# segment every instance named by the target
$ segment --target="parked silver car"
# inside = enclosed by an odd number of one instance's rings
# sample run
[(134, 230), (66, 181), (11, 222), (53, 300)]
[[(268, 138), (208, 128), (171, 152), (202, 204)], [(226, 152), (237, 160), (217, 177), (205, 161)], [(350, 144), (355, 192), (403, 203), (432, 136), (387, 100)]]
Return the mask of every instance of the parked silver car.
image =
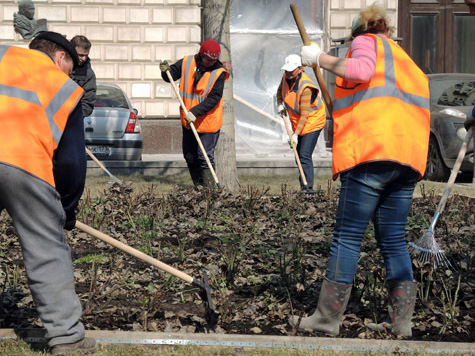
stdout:
[[(431, 180), (442, 181), (446, 181), (455, 162), (463, 140), (466, 134), (463, 124), (467, 116), (470, 117), (475, 103), (475, 74), (455, 73), (428, 74), (430, 87), (431, 135), (430, 133), (429, 150), (425, 178)], [(473, 172), (473, 167), (474, 151), (473, 142), (471, 140), (461, 167), (461, 172)]]
[(137, 110), (133, 108), (129, 99), (126, 94), (119, 86), (109, 83), (97, 83), (96, 101), (93, 113), (89, 117), (85, 117), (84, 121), (86, 145), (99, 160), (141, 160), (143, 145), (141, 130), (137, 117)]

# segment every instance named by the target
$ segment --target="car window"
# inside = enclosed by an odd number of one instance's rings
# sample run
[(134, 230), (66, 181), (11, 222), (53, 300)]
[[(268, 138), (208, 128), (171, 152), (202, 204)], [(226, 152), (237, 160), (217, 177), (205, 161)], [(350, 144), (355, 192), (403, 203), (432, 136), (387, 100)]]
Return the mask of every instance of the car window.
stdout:
[(444, 80), (432, 80), (430, 83), (430, 91), (431, 103), (433, 104), (449, 106), (470, 106), (475, 105), (475, 81), (465, 80), (467, 81), (446, 79)]
[(128, 103), (121, 89), (116, 88), (112, 87), (104, 87), (98, 86), (96, 92), (96, 98), (95, 107), (108, 107), (125, 108), (129, 108)]

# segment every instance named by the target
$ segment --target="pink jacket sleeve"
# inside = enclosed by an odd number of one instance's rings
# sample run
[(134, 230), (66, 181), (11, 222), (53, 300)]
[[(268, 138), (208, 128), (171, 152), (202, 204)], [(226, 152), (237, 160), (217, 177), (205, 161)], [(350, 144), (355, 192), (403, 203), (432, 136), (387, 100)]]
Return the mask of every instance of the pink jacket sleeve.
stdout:
[(351, 45), (351, 58), (348, 58), (345, 73), (345, 79), (358, 83), (368, 82), (375, 73), (376, 59), (376, 44), (373, 38), (368, 36), (357, 36), (353, 41)]

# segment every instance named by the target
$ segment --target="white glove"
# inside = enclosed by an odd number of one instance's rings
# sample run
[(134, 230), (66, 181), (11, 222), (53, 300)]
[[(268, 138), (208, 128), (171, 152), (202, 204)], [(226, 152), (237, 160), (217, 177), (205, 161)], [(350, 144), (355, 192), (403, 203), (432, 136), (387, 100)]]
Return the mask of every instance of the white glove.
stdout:
[(303, 46), (301, 49), (301, 60), (303, 65), (310, 66), (315, 65), (319, 65), (319, 58), (320, 56), (323, 52), (319, 46), (319, 45), (313, 42), (308, 46)]
[(188, 123), (192, 122), (194, 123), (196, 119), (195, 115), (190, 111), (188, 111), (185, 118)]
[(277, 110), (280, 116), (281, 114), (281, 116), (284, 115), (286, 113), (286, 109), (284, 105), (283, 104), (279, 104), (277, 107)]
[(292, 135), (292, 139), (296, 145), (298, 142), (298, 135), (294, 133)]
[(290, 147), (292, 148), (297, 145), (298, 141), (298, 135), (294, 133), (293, 133), (291, 137), (288, 142)]

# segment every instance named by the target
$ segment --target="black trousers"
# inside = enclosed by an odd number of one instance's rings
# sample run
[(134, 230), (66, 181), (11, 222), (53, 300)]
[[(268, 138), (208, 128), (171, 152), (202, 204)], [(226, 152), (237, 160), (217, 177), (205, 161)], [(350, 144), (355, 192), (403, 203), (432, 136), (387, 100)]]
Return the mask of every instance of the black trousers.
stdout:
[[(193, 169), (204, 169), (209, 168), (205, 158), (191, 129), (182, 128), (182, 147), (185, 160), (190, 171)], [(220, 130), (214, 133), (198, 133), (198, 134), (207, 154), (212, 166), (215, 168), (214, 155), (214, 151), (219, 138)]]

